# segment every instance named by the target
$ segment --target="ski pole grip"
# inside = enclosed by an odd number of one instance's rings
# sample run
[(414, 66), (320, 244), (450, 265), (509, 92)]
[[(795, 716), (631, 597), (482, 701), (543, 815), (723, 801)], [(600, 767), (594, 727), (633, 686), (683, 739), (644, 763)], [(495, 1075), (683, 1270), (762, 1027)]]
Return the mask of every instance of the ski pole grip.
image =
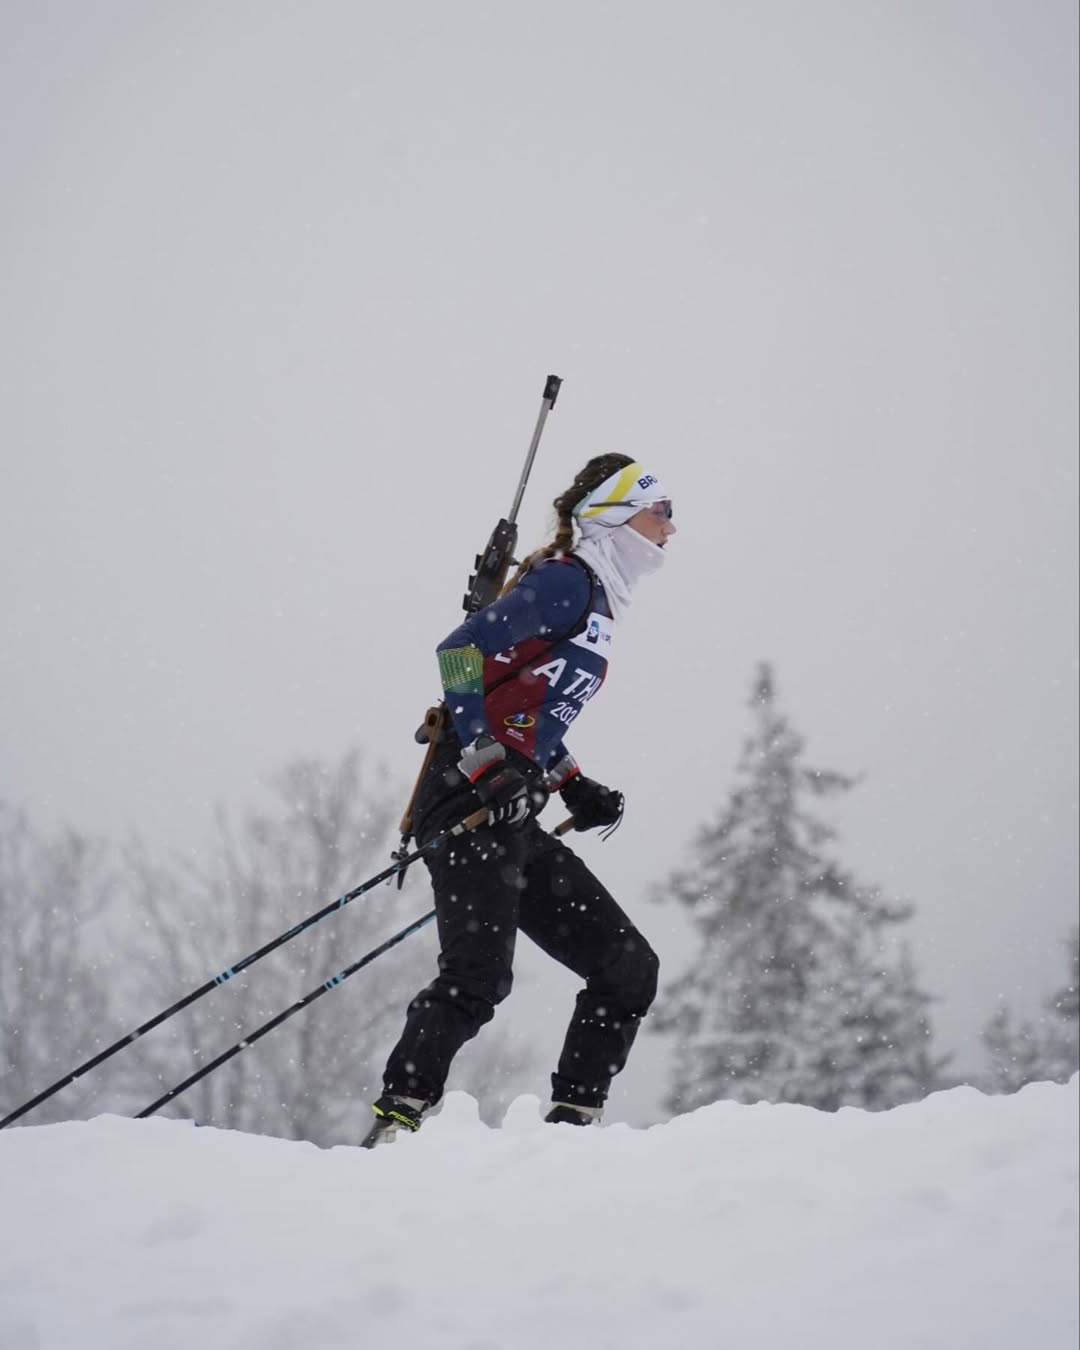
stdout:
[(560, 824), (555, 827), (553, 833), (556, 837), (560, 837), (574, 830), (575, 826), (574, 818), (571, 816), (563, 820)]
[(552, 374), (547, 377), (542, 399), (549, 402), (550, 407), (554, 407), (559, 391), (561, 387), (562, 379), (556, 375)]

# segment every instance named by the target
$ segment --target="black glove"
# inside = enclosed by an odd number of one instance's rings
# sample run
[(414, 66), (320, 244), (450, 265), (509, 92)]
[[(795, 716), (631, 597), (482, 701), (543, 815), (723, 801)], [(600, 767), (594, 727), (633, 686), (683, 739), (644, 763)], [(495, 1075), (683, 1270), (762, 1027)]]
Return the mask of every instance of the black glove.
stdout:
[(458, 769), (469, 779), (483, 804), (489, 808), (491, 824), (501, 823), (517, 826), (524, 822), (530, 814), (530, 801), (527, 782), (522, 774), (507, 760), (505, 747), (490, 736), (481, 736), (464, 749), (458, 761)]
[(577, 832), (607, 826), (609, 834), (621, 823), (624, 807), (624, 795), (586, 777), (578, 772), (565, 783), (561, 790), (562, 797), (571, 814)]

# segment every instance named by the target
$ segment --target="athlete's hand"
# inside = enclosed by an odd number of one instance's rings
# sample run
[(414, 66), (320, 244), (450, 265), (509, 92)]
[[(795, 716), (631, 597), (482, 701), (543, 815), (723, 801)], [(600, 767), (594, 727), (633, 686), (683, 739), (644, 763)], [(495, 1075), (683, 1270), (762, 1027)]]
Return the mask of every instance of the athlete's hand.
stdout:
[(527, 782), (522, 774), (507, 760), (505, 747), (490, 736), (481, 736), (465, 748), (458, 762), (458, 768), (469, 779), (483, 804), (489, 808), (492, 824), (501, 823), (515, 826), (524, 822), (530, 814), (530, 801)]
[(623, 793), (611, 789), (577, 772), (561, 787), (561, 795), (572, 816), (576, 830), (581, 831), (602, 827), (616, 828), (622, 818), (624, 807)]

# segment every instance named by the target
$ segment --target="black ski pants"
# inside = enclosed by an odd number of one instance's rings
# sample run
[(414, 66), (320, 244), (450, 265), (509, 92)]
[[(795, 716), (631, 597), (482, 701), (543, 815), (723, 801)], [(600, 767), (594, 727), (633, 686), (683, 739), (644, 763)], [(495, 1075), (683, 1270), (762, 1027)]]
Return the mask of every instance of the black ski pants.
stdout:
[[(586, 981), (576, 1003), (552, 1083), (553, 1100), (602, 1107), (614, 1075), (623, 1068), (641, 1022), (656, 994), (658, 961), (650, 946), (583, 862), (533, 818), (520, 827), (486, 827), (443, 843), (427, 860), (434, 890), (440, 946), (439, 975), (409, 1003), (405, 1028), (386, 1065), (385, 1091), (434, 1103), (441, 1098), (450, 1066), (459, 1049), (492, 1018), (496, 1005), (510, 993), (516, 935), (519, 930)], [(476, 805), (455, 794), (460, 818)]]

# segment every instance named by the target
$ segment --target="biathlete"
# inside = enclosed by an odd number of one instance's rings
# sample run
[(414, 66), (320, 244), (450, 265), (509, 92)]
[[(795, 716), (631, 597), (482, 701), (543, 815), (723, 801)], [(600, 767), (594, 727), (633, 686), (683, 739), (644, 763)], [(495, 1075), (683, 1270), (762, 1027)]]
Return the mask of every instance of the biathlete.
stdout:
[(437, 656), (449, 719), (417, 790), (412, 813), (421, 846), (481, 807), (489, 809), (489, 824), (445, 841), (425, 856), (434, 891), (440, 950), (437, 977), (410, 1002), (402, 1035), (390, 1055), (365, 1148), (418, 1129), (426, 1112), (440, 1100), (456, 1052), (488, 1022), (511, 988), (514, 950), (518, 930), (583, 979), (555, 1073), (548, 1122), (587, 1125), (599, 1120), (614, 1075), (623, 1068), (641, 1022), (656, 994), (658, 961), (647, 941), (583, 862), (535, 819), (551, 794), (559, 792), (578, 830), (615, 827), (622, 817), (623, 795), (583, 775), (563, 742), (564, 733), (604, 683), (616, 624), (624, 616), (639, 578), (660, 569), (673, 525), (671, 500), (655, 476), (624, 454), (594, 457), (554, 503), (559, 523), (553, 542), (528, 557), (497, 601), (471, 615), (437, 647)]

